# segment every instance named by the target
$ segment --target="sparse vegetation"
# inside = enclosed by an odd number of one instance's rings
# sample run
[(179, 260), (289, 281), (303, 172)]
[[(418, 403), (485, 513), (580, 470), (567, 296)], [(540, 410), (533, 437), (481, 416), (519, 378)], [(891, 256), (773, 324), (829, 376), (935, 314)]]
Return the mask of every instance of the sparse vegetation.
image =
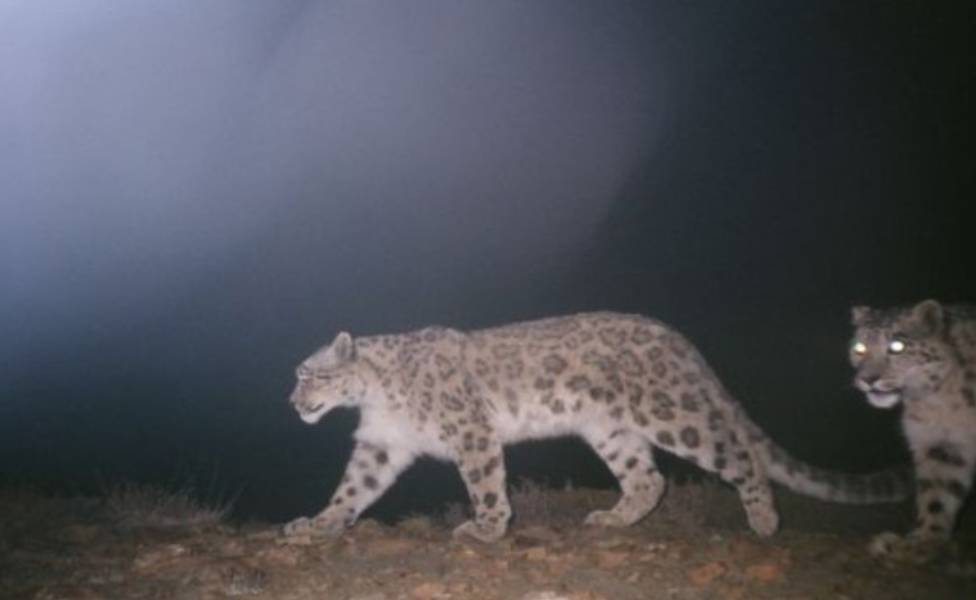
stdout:
[[(522, 477), (509, 488), (509, 498), (513, 512), (513, 521), (520, 526), (542, 525), (547, 526), (562, 524), (574, 519), (578, 519), (589, 510), (597, 507), (598, 503), (583, 492), (575, 493), (571, 483), (567, 483), (562, 490), (550, 488), (541, 483)], [(454, 528), (472, 516), (470, 506), (464, 503), (453, 502), (446, 505), (438, 520), (448, 528)]]
[(185, 527), (206, 527), (216, 525), (225, 519), (233, 506), (233, 500), (215, 500), (201, 499), (192, 485), (188, 484), (172, 489), (157, 485), (126, 482), (111, 486), (105, 493), (105, 503), (110, 517), (117, 523), (127, 527), (149, 527), (162, 528)]
[(705, 477), (698, 481), (670, 481), (666, 493), (648, 519), (652, 527), (655, 521), (665, 521), (667, 526), (682, 529), (691, 529), (702, 528), (708, 523), (720, 523), (741, 524), (745, 522), (745, 517), (738, 503), (734, 490), (710, 477)]
[(452, 529), (462, 523), (470, 517), (470, 508), (459, 502), (450, 502), (440, 516), (440, 520), (443, 524)]
[[(509, 496), (515, 517), (520, 524), (552, 525), (557, 515), (553, 512), (554, 495), (556, 491), (530, 479), (522, 478), (510, 487)], [(568, 492), (572, 487), (567, 487)]]
[[(522, 478), (509, 488), (509, 497), (513, 510), (513, 524), (521, 527), (536, 526), (556, 527), (579, 524), (590, 511), (610, 508), (618, 500), (619, 492), (612, 490), (575, 489), (570, 481), (560, 490), (530, 479)], [(742, 525), (745, 521), (733, 490), (719, 482), (706, 478), (699, 481), (670, 481), (667, 492), (655, 509), (640, 525), (651, 528), (659, 526), (686, 528), (700, 528), (707, 524), (725, 523)], [(471, 517), (471, 508), (465, 503), (453, 502), (448, 504), (437, 520), (446, 527), (453, 528)]]
[[(709, 479), (673, 482), (657, 509), (638, 525), (617, 530), (579, 525), (589, 510), (609, 508), (620, 496), (615, 489), (555, 489), (534, 481), (518, 480), (509, 494), (517, 514), (509, 535), (493, 544), (452, 540), (450, 529), (468, 517), (468, 504), (450, 505), (439, 520), (414, 515), (391, 527), (366, 518), (336, 539), (284, 538), (278, 526), (254, 523), (242, 528), (213, 527), (228, 511), (231, 503), (202, 501), (191, 485), (159, 486), (130, 483), (107, 486), (99, 497), (57, 496), (30, 489), (0, 490), (0, 596), (15, 598), (199, 598), (236, 597), (300, 600), (324, 598), (508, 600), (534, 598), (639, 600), (663, 595), (673, 598), (743, 598), (773, 600), (787, 598), (934, 599), (976, 597), (973, 560), (889, 569), (871, 559), (864, 549), (870, 534), (906, 522), (902, 509), (891, 506), (854, 507), (824, 503), (784, 492), (778, 495), (786, 527), (770, 540), (759, 540), (748, 528), (734, 489)], [(971, 527), (958, 537), (974, 547)], [(120, 521), (135, 527), (117, 527)]]

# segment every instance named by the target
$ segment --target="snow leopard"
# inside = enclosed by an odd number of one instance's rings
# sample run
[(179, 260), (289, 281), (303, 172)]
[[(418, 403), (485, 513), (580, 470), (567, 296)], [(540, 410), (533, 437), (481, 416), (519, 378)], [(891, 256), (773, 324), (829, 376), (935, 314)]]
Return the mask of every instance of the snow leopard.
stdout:
[(872, 539), (869, 551), (876, 556), (922, 563), (934, 557), (951, 538), (958, 514), (972, 485), (976, 453), (976, 305), (944, 305), (935, 300), (925, 300), (911, 307), (893, 308), (853, 307), (852, 320), (855, 331), (850, 347), (850, 358), (855, 370), (854, 384), (866, 397), (869, 404), (879, 409), (902, 408), (901, 423), (914, 466), (916, 525), (903, 537), (889, 531)]
[(660, 321), (637, 315), (604, 312), (540, 319), (467, 332), (436, 326), (406, 333), (357, 337), (343, 331), (299, 365), (290, 402), (303, 421), (312, 425), (337, 406), (357, 407), (361, 413), (352, 454), (338, 487), (325, 508), (315, 516), (298, 518), (284, 525), (283, 533), (334, 536), (351, 526), (418, 456), (427, 455), (455, 463), (469, 495), (474, 517), (456, 528), (453, 535), (491, 542), (504, 536), (510, 517), (503, 446), (525, 440), (575, 435), (592, 447), (618, 481), (621, 495), (612, 509), (592, 511), (584, 520), (589, 525), (618, 528), (636, 523), (657, 506), (667, 483), (656, 465), (653, 448), (663, 450), (716, 474), (736, 489), (751, 529), (761, 537), (774, 534), (779, 522), (769, 481), (774, 480), (793, 490), (827, 500), (857, 503), (895, 501), (910, 493), (910, 482), (902, 473), (884, 471), (856, 476), (830, 472), (796, 461), (752, 422), (689, 340)]

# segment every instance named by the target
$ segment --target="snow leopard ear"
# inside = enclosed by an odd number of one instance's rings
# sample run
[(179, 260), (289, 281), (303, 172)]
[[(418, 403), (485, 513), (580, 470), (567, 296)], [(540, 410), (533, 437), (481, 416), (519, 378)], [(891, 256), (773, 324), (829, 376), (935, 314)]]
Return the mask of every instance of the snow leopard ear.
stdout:
[(854, 306), (851, 310), (851, 321), (853, 326), (861, 326), (865, 324), (873, 310), (866, 306)]
[(922, 333), (929, 334), (937, 334), (941, 332), (943, 326), (944, 310), (941, 304), (937, 300), (929, 299), (919, 303), (912, 308), (912, 320), (918, 327)]
[(330, 346), (330, 348), (336, 359), (342, 362), (347, 362), (355, 359), (355, 346), (351, 335), (347, 332), (340, 332), (336, 337)]

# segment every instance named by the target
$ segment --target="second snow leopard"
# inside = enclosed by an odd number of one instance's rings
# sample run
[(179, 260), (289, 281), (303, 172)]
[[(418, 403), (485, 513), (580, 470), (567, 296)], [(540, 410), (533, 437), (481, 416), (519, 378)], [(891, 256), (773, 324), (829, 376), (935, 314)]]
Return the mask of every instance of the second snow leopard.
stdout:
[(505, 534), (511, 511), (507, 496), (503, 445), (524, 440), (576, 434), (593, 448), (618, 480), (622, 495), (614, 507), (589, 513), (586, 524), (615, 527), (631, 525), (652, 511), (665, 490), (665, 480), (655, 465), (652, 447), (663, 449), (716, 474), (737, 489), (751, 528), (762, 537), (773, 533), (778, 525), (769, 478), (801, 493), (841, 502), (895, 501), (907, 495), (907, 482), (894, 472), (863, 476), (839, 476), (795, 461), (751, 421), (688, 340), (659, 321), (634, 315), (595, 313), (525, 322), (467, 333), (435, 327), (409, 333), (354, 338), (344, 332), (297, 367), (297, 383), (290, 400), (302, 419), (311, 425), (337, 406), (358, 407), (361, 413), (354, 449), (338, 488), (324, 510), (312, 518), (299, 518), (285, 525), (285, 534), (338, 534), (395, 482), (398, 474), (420, 455), (429, 455), (456, 463), (474, 506), (474, 519), (459, 526), (454, 533), (492, 542)]
[(850, 351), (851, 362), (856, 369), (855, 386), (863, 392), (872, 406), (883, 409), (902, 405), (902, 426), (915, 466), (917, 524), (905, 537), (885, 532), (873, 540), (871, 550), (874, 555), (918, 562), (928, 560), (950, 539), (957, 515), (971, 487), (976, 466), (976, 306), (945, 306), (931, 299), (908, 308), (880, 309), (857, 307), (852, 310), (852, 321), (856, 329)]

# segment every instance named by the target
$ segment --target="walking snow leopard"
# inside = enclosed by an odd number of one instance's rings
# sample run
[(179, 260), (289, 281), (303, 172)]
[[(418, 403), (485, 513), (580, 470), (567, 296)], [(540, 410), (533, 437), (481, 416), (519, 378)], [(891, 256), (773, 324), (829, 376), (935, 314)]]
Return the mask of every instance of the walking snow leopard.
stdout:
[(475, 516), (455, 529), (454, 534), (491, 542), (504, 535), (511, 512), (505, 485), (504, 445), (524, 440), (574, 434), (588, 442), (618, 480), (622, 495), (614, 507), (589, 513), (584, 523), (612, 527), (632, 525), (653, 509), (665, 490), (665, 480), (654, 464), (653, 446), (714, 472), (737, 489), (751, 529), (765, 537), (779, 526), (768, 479), (773, 479), (793, 490), (827, 500), (860, 503), (898, 500), (907, 494), (908, 482), (894, 472), (860, 476), (837, 475), (797, 462), (774, 443), (749, 419), (689, 341), (659, 321), (633, 315), (596, 313), (523, 322), (469, 333), (435, 327), (404, 334), (355, 338), (344, 332), (297, 367), (297, 384), (289, 400), (304, 421), (312, 425), (336, 406), (359, 407), (361, 415), (353, 452), (339, 486), (324, 510), (313, 518), (298, 518), (283, 527), (287, 535), (307, 533), (335, 535), (347, 527), (394, 482), (398, 474), (421, 454), (455, 462), (469, 493)]
[(880, 309), (854, 307), (851, 319), (856, 329), (850, 349), (851, 361), (856, 370), (854, 382), (872, 406), (883, 409), (902, 405), (902, 426), (914, 462), (917, 522), (913, 530), (904, 536), (884, 532), (872, 541), (871, 550), (874, 555), (918, 562), (931, 558), (951, 537), (957, 515), (972, 484), (976, 455), (976, 306), (944, 306), (932, 299), (908, 308)]

